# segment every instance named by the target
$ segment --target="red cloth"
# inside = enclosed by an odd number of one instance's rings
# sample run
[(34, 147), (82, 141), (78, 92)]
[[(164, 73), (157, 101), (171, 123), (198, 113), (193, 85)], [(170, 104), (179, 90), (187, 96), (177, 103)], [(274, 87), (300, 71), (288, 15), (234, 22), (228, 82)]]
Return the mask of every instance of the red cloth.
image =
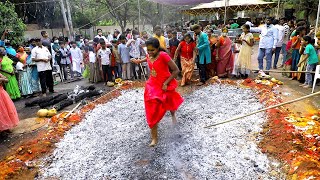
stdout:
[(151, 75), (147, 82), (146, 81), (144, 96), (145, 107), (147, 122), (150, 128), (153, 128), (163, 117), (167, 111), (176, 111), (183, 101), (183, 99), (179, 93), (174, 90), (178, 87), (178, 83), (176, 79), (172, 80), (168, 85), (167, 91), (162, 90), (163, 83), (171, 76), (169, 69), (168, 63), (171, 59), (169, 55), (164, 52), (160, 52), (158, 59), (152, 63), (147, 55), (147, 61), (151, 72), (154, 68), (156, 75)]
[(3, 88), (1, 84), (0, 87), (0, 100), (1, 98), (0, 105), (0, 131), (1, 131), (13, 128), (14, 127), (19, 123), (19, 120), (17, 112), (14, 104), (7, 93)]
[(193, 53), (195, 46), (196, 48), (196, 43), (194, 42), (186, 43), (186, 41), (181, 41), (180, 45), (181, 47), (181, 56), (185, 58), (189, 59), (193, 57)]
[(174, 58), (175, 53), (177, 48), (177, 46), (170, 46), (169, 50), (170, 52), (170, 57), (173, 58)]

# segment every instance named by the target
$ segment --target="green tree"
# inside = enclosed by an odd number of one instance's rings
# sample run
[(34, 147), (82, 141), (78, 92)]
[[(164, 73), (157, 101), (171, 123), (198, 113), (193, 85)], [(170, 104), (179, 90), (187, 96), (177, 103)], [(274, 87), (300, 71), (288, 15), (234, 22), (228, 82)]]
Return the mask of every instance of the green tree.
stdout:
[(15, 11), (15, 6), (11, 3), (7, 1), (8, 2), (0, 2), (0, 12), (1, 16), (0, 21), (0, 33), (4, 32), (7, 29), (9, 29), (13, 32), (8, 35), (7, 39), (11, 40), (11, 42), (13, 45), (17, 45), (23, 42), (24, 41), (24, 37), (23, 37), (26, 27), (22, 20), (20, 19)]

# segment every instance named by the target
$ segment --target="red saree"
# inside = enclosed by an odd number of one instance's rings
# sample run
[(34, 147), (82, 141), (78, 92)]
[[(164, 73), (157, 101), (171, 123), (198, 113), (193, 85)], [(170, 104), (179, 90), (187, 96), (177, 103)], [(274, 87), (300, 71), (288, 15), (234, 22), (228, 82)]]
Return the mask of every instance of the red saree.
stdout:
[(171, 76), (169, 69), (168, 63), (171, 59), (169, 55), (164, 52), (160, 52), (159, 58), (152, 63), (147, 55), (147, 61), (150, 68), (150, 77), (146, 83), (145, 88), (144, 97), (146, 116), (147, 122), (150, 128), (153, 128), (163, 117), (167, 111), (176, 111), (183, 101), (183, 99), (178, 92), (175, 91), (178, 85), (177, 79), (172, 80), (168, 85), (167, 91), (162, 90), (163, 83)]
[(218, 48), (218, 52), (219, 58), (217, 64), (217, 75), (220, 77), (225, 77), (232, 74), (234, 62), (234, 57), (232, 51), (232, 42), (230, 38), (228, 37), (220, 37), (219, 42), (220, 40), (220, 47)]

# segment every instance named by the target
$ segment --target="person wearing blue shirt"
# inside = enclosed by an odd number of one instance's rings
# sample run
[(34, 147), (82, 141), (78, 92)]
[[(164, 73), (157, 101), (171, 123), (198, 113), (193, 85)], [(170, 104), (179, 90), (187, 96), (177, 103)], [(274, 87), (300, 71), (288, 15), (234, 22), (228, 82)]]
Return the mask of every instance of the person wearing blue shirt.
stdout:
[(9, 40), (5, 40), (6, 36), (10, 33), (9, 32), (8, 30), (5, 30), (1, 38), (0, 42), (0, 46), (5, 47), (7, 55), (17, 56), (16, 55), (16, 50), (13, 48), (12, 47)]
[(272, 61), (272, 56), (274, 51), (275, 51), (278, 41), (278, 30), (271, 23), (271, 18), (267, 18), (266, 20), (266, 24), (264, 25), (260, 28), (252, 28), (251, 32), (255, 32), (256, 31), (261, 33), (260, 36), (259, 49), (258, 56), (259, 70), (263, 70), (263, 60), (265, 56), (267, 61), (266, 70), (270, 70), (271, 69)]
[(196, 85), (200, 86), (204, 84), (208, 79), (206, 69), (206, 65), (211, 63), (211, 55), (210, 44), (209, 39), (207, 34), (202, 32), (201, 29), (200, 25), (194, 25), (192, 28), (192, 29), (197, 36), (197, 45), (196, 49), (198, 50), (199, 56), (199, 60), (200, 78), (200, 83)]

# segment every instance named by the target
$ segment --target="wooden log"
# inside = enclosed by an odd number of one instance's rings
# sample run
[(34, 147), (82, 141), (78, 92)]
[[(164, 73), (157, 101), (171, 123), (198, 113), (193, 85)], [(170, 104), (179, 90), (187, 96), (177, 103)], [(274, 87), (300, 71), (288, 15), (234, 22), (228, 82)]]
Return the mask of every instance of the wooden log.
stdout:
[(276, 105), (275, 105), (265, 108), (249, 113), (250, 114), (243, 115), (226, 120), (221, 122), (206, 126), (203, 128), (209, 128), (219, 125), (235, 121), (242, 118), (265, 111), (271, 109), (278, 107), (295, 102), (303, 100), (317, 95), (320, 95), (320, 90), (319, 92), (307, 95), (290, 101), (281, 103)]

